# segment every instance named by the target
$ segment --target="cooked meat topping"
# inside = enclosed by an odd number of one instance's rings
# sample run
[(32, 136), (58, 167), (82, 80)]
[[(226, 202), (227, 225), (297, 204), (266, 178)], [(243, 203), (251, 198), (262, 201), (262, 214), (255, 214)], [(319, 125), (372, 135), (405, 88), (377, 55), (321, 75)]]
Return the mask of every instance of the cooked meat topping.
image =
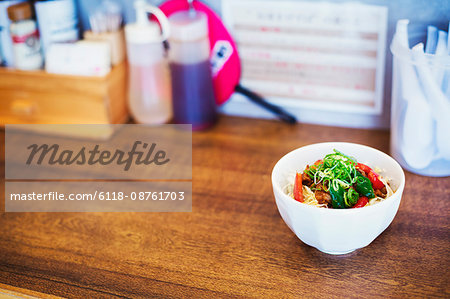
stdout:
[(305, 173), (307, 172), (303, 172), (302, 177), (302, 181), (303, 185), (309, 186), (308, 187), (312, 185), (313, 181), (312, 180), (308, 174)]
[(325, 191), (317, 190), (315, 192), (315, 197), (317, 200), (319, 204), (330, 204), (331, 202), (331, 195)]
[(378, 189), (374, 190), (375, 195), (379, 197), (386, 198), (387, 192), (386, 187), (381, 188), (383, 189)]

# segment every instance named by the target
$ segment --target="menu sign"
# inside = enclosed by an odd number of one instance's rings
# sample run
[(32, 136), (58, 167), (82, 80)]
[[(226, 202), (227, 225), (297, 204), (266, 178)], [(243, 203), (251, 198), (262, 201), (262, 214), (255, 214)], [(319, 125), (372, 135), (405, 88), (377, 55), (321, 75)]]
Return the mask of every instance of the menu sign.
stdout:
[(352, 3), (273, 1), (237, 0), (224, 0), (222, 10), (224, 20), (236, 40), (242, 64), (242, 84), (263, 95), (273, 102), (282, 105), (300, 108), (374, 115), (382, 114), (383, 98), (383, 87), (387, 26), (387, 7)]

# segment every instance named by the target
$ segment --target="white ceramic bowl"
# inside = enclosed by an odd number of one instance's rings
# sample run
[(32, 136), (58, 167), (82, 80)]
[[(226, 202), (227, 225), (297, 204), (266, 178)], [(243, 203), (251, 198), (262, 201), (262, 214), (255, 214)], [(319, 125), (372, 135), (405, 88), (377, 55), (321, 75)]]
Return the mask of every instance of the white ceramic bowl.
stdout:
[[(390, 225), (398, 210), (405, 183), (405, 177), (402, 168), (394, 159), (382, 152), (370, 147), (352, 143), (331, 142), (314, 144), (302, 147), (288, 153), (277, 162), (272, 172), (272, 182), (275, 199), (279, 212), (288, 227), (305, 243), (316, 248), (321, 251), (330, 254), (345, 254), (368, 245)], [(392, 196), (381, 202), (373, 205), (355, 209), (332, 209), (320, 208), (301, 203), (296, 201), (285, 193), (285, 186), (293, 181), (295, 171), (302, 172), (306, 165), (310, 165), (327, 154), (332, 153), (334, 148), (347, 155), (354, 157), (358, 162), (363, 163), (373, 168), (377, 167), (383, 171), (384, 177), (388, 178), (391, 186), (395, 192)]]

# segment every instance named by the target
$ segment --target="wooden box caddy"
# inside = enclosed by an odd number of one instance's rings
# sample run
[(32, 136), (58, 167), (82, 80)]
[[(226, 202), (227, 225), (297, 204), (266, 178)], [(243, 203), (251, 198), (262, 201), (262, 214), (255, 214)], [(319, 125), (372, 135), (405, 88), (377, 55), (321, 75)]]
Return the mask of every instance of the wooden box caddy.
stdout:
[(109, 74), (103, 77), (90, 77), (50, 74), (43, 71), (22, 71), (5, 68), (0, 68), (0, 125), (11, 124), (107, 124), (122, 123), (127, 121), (128, 115), (126, 99), (127, 69), (126, 62), (122, 63), (114, 67)]

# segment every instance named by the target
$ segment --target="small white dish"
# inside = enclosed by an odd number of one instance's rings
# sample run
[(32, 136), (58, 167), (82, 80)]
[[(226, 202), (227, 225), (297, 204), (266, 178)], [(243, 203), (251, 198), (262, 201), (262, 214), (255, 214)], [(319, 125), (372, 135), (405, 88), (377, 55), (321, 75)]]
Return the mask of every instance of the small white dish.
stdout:
[[(272, 172), (272, 182), (275, 199), (279, 212), (285, 223), (297, 236), (303, 242), (328, 254), (345, 254), (368, 245), (386, 229), (393, 220), (398, 210), (405, 184), (405, 175), (400, 165), (392, 158), (383, 152), (367, 146), (357, 144), (341, 142), (330, 142), (314, 144), (302, 147), (288, 153), (277, 162)], [(380, 168), (383, 172), (383, 176), (388, 179), (395, 193), (385, 200), (373, 205), (355, 209), (332, 209), (320, 208), (298, 202), (285, 193), (285, 187), (290, 183), (289, 179), (294, 177), (295, 172), (303, 172), (306, 165), (310, 165), (327, 154), (332, 153), (334, 148), (347, 155), (355, 158), (358, 162), (363, 163), (373, 168)]]

